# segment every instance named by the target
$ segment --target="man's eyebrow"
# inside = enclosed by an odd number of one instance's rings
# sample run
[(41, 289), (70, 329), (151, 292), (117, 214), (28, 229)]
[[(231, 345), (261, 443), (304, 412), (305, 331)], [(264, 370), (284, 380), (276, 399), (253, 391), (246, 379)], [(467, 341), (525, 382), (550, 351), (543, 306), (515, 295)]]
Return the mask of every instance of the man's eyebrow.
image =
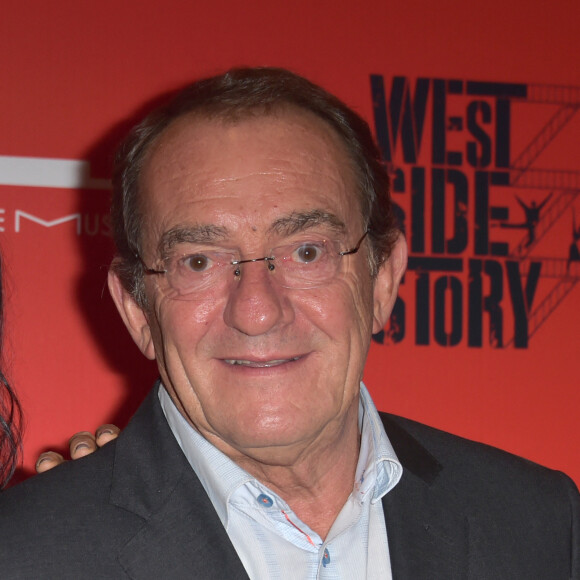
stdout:
[(270, 233), (274, 233), (280, 236), (289, 236), (301, 231), (307, 230), (315, 227), (322, 226), (329, 229), (334, 233), (342, 235), (346, 233), (346, 224), (334, 214), (328, 211), (315, 209), (316, 210), (300, 211), (292, 212), (290, 215), (279, 218), (275, 220), (269, 229)]
[(195, 244), (212, 243), (223, 240), (227, 237), (227, 230), (223, 227), (212, 225), (178, 225), (163, 233), (158, 244), (158, 251), (161, 256), (165, 256), (175, 246), (182, 243), (190, 243)]

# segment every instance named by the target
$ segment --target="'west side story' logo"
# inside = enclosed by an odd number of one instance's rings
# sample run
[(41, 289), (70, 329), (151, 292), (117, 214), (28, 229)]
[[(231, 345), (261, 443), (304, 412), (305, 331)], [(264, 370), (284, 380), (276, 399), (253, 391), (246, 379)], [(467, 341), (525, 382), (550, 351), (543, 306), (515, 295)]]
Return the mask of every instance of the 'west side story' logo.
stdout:
[[(384, 159), (391, 169), (393, 197), (410, 249), (409, 270), (390, 322), (386, 329), (374, 337), (377, 342), (397, 343), (408, 339), (419, 345), (459, 345), (527, 348), (531, 337), (570, 293), (580, 278), (580, 213), (574, 207), (580, 192), (580, 171), (576, 168), (542, 167), (543, 153), (554, 146), (567, 129), (573, 130), (573, 117), (580, 107), (580, 87), (567, 87), (441, 79), (394, 77), (388, 87), (383, 75), (370, 75), (376, 136)], [(560, 248), (549, 242), (556, 232), (562, 242)], [(541, 119), (531, 138), (527, 125)], [(532, 117), (526, 118), (525, 107), (534, 107)], [(517, 139), (519, 130), (527, 135), (525, 143)]]
[[(544, 165), (545, 155), (574, 132), (569, 149), (578, 149), (578, 119), (573, 119), (580, 107), (580, 87), (568, 87), (442, 79), (395, 77), (388, 84), (382, 75), (370, 75), (376, 137), (384, 159), (392, 171), (393, 199), (410, 248), (409, 268), (388, 326), (373, 338), (380, 343), (410, 341), (418, 345), (438, 344), (449, 348), (458, 345), (527, 348), (530, 339), (573, 290), (580, 277), (580, 169), (576, 159), (560, 168), (553, 160)], [(87, 161), (0, 156), (0, 185), (105, 192), (110, 188), (109, 180), (93, 178)], [(73, 228), (77, 236), (111, 236), (107, 196), (103, 196), (98, 210), (61, 213), (41, 209), (34, 204), (0, 208), (0, 233), (22, 234), (33, 231)]]

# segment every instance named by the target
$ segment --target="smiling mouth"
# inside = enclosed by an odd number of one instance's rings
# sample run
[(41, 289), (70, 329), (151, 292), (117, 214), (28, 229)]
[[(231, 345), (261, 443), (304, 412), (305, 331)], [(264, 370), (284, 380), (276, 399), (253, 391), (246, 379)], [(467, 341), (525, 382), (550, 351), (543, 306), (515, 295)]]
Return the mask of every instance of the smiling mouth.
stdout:
[(284, 359), (278, 359), (266, 361), (255, 361), (239, 359), (224, 359), (224, 362), (233, 366), (242, 366), (254, 368), (268, 368), (278, 366), (287, 363), (296, 361), (301, 357), (297, 356), (292, 358)]

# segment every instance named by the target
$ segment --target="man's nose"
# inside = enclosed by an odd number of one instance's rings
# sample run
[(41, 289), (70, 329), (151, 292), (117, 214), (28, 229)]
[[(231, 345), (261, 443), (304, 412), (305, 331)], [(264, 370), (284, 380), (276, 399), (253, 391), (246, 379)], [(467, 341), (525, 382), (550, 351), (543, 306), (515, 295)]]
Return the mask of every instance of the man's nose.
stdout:
[(255, 336), (266, 333), (278, 325), (289, 321), (292, 317), (292, 310), (289, 304), (283, 288), (276, 284), (274, 279), (275, 273), (275, 262), (262, 259), (253, 261), (244, 261), (235, 265), (233, 275), (237, 276), (233, 282), (224, 315), (224, 319), (227, 325), (249, 336)]

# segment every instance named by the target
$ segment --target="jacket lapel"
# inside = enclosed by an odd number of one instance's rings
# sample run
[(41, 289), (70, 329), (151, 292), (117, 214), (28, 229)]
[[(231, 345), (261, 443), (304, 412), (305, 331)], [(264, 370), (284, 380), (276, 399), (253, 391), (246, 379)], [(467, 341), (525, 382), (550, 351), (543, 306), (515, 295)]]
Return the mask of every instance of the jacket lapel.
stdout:
[[(141, 530), (125, 545), (120, 555), (121, 565), (130, 578), (140, 579), (147, 578), (155, 579), (164, 578), (203, 578), (204, 580), (243, 579), (247, 580), (247, 575), (212, 505), (207, 496), (194, 499), (198, 491), (191, 481), (181, 481), (159, 511), (153, 513)], [(201, 493), (206, 494), (202, 488)]]
[[(119, 547), (119, 562), (130, 578), (201, 578), (209, 580), (247, 579), (247, 575), (208, 497), (171, 433), (160, 406), (155, 387), (118, 440), (110, 500), (112, 504), (143, 517), (143, 524), (124, 546)], [(453, 505), (443, 505), (435, 490), (437, 478), (443, 467), (393, 417), (382, 414), (386, 431), (404, 470), (402, 480), (383, 499), (393, 576), (393, 580), (459, 580), (467, 577), (469, 529), (467, 519), (453, 512)]]
[(387, 434), (404, 469), (401, 481), (383, 499), (393, 580), (458, 580), (468, 577), (469, 528), (467, 518), (455, 513), (452, 506), (442, 502), (436, 491), (438, 477), (444, 467), (391, 416), (381, 414)]
[(119, 551), (119, 562), (130, 578), (172, 578), (237, 579), (248, 579), (245, 571), (203, 487), (188, 463), (168, 426), (160, 406), (156, 387), (150, 394), (118, 441), (112, 483), (110, 503), (143, 517), (143, 524), (137, 532)]

